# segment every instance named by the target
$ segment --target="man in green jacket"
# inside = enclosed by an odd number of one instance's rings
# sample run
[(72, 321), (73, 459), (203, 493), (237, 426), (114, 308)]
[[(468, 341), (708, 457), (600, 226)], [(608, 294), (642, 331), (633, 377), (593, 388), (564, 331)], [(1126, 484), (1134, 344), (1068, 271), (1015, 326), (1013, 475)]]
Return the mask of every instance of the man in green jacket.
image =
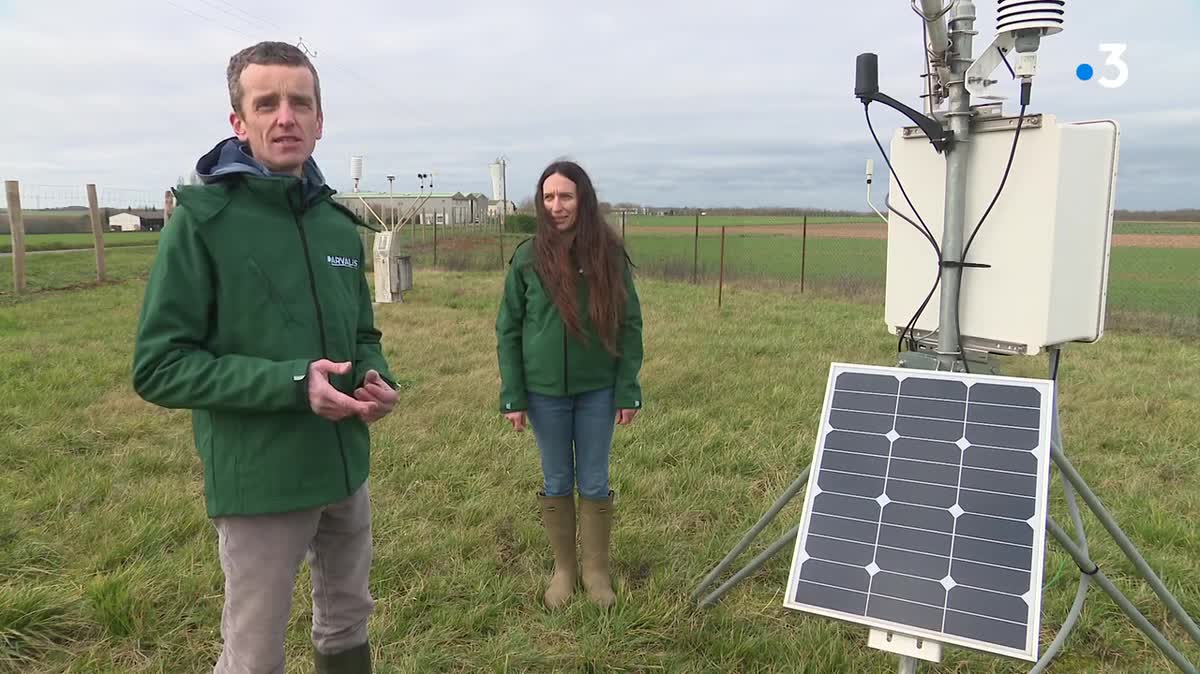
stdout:
[(284, 672), (284, 641), (295, 578), (307, 554), (312, 574), (312, 638), (317, 672), (371, 672), (367, 624), (374, 605), (368, 586), (372, 547), (368, 490), (369, 424), (391, 412), (398, 394), (382, 350), (363, 267), (365, 253), (353, 214), (337, 204), (311, 156), (324, 124), (317, 71), (303, 52), (285, 43), (263, 42), (233, 55), (227, 73), (235, 136), (221, 142), (199, 160), (196, 170), (205, 184), (176, 189), (177, 208), (163, 230), (139, 320), (133, 364), (133, 387), (142, 398), (161, 407), (191, 409), (194, 443), (201, 459), (207, 512), (215, 526), (226, 589), (221, 626), (223, 645), (214, 672)]

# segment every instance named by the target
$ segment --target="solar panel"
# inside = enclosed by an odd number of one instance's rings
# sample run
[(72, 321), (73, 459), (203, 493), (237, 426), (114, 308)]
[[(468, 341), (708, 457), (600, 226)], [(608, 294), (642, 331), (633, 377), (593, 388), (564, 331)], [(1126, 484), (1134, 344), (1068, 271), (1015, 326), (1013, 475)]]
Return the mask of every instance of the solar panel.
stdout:
[(831, 367), (800, 529), (796, 540), (785, 607), (944, 643), (1033, 661), (1037, 659), (1053, 385), (1053, 381), (835, 363)]

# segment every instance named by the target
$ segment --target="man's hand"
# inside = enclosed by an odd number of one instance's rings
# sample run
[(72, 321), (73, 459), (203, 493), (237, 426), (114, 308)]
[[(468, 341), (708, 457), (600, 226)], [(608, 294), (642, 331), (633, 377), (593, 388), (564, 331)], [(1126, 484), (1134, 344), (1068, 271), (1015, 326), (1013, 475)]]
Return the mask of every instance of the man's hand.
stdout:
[(370, 408), (368, 403), (358, 400), (339, 391), (329, 381), (329, 374), (344, 374), (350, 371), (352, 364), (348, 362), (337, 363), (323, 359), (315, 361), (309, 365), (307, 379), (307, 388), (309, 404), (314, 413), (329, 420), (338, 421), (352, 415), (362, 415), (367, 413)]
[(520, 432), (524, 430), (526, 423), (526, 412), (524, 411), (504, 413), (505, 418), (509, 420), (515, 431)]
[(359, 415), (364, 422), (369, 424), (383, 418), (392, 411), (398, 396), (397, 392), (389, 386), (375, 370), (368, 370), (364, 378), (364, 385), (355, 390), (354, 397), (368, 406), (367, 410)]
[(638, 413), (638, 409), (621, 409), (617, 411), (615, 422), (619, 425), (627, 425), (631, 424)]

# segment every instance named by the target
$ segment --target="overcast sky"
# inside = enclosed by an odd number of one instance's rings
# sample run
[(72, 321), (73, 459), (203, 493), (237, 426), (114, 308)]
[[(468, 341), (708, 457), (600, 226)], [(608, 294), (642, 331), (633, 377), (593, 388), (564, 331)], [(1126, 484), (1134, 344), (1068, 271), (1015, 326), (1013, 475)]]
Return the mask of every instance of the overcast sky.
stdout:
[[(0, 0), (0, 62), (6, 83), (0, 113), (0, 177), (35, 185), (84, 184), (159, 192), (193, 169), (197, 158), (230, 132), (224, 70), (231, 53), (261, 39), (310, 44), (322, 81), (326, 126), (315, 156), (333, 187), (348, 192), (350, 155), (365, 154), (364, 189), (386, 189), (386, 173), (397, 174), (397, 190), (417, 188), (417, 172), (438, 171), (437, 189), (491, 192), (487, 164), (500, 154), (509, 157), (509, 198), (530, 196), (542, 167), (561, 155), (578, 160), (591, 172), (604, 200), (695, 206), (801, 206), (865, 210), (862, 169), (868, 157), (884, 168), (853, 93), (855, 56), (868, 50), (879, 54), (881, 90), (920, 109), (921, 27), (907, 0), (818, 3), (812, 0), (608, 0), (592, 3), (528, 1), (417, 2), (276, 0)], [(1031, 111), (1052, 113), (1065, 121), (1114, 117), (1123, 128), (1117, 208), (1200, 207), (1200, 87), (1195, 86), (1200, 54), (1194, 47), (1200, 23), (1200, 0), (1088, 0), (1068, 3), (1067, 29), (1043, 41)], [(1105, 76), (1101, 42), (1128, 43), (1129, 82), (1117, 90), (1075, 77), (1076, 65), (1087, 61)], [(978, 0), (976, 55), (994, 35), (995, 0)], [(871, 106), (884, 146), (903, 118), (882, 106)]]

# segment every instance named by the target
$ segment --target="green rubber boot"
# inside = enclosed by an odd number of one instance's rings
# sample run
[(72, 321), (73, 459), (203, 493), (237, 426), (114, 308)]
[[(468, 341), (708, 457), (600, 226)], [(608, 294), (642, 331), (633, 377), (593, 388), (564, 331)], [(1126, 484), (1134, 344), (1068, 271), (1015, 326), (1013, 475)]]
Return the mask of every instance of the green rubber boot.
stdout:
[(541, 509), (543, 524), (554, 558), (554, 570), (548, 587), (544, 594), (544, 601), (547, 608), (554, 609), (560, 608), (567, 603), (576, 589), (577, 577), (576, 533), (576, 516), (573, 497), (569, 495), (560, 497), (547, 497), (539, 492), (538, 497)]
[(614, 494), (611, 490), (605, 500), (597, 501), (580, 497), (580, 527), (582, 567), (582, 580), (591, 600), (600, 606), (606, 608), (611, 607), (617, 600), (611, 586), (609, 555)]

